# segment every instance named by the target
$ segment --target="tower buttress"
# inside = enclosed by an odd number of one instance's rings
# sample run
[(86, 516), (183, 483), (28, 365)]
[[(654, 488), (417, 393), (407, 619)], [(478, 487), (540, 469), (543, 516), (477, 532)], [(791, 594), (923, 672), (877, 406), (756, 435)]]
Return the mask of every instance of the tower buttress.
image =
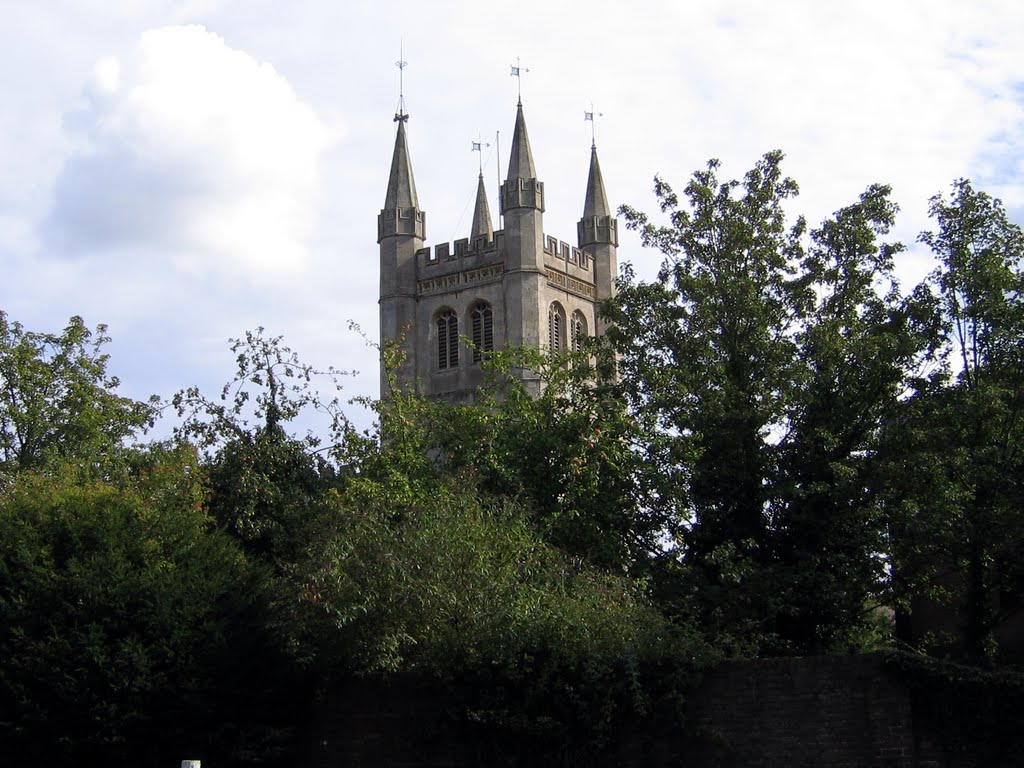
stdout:
[[(611, 215), (597, 154), (596, 145), (592, 144), (590, 164), (583, 216), (578, 223), (578, 238), (579, 246), (593, 262), (596, 299), (602, 301), (614, 296), (617, 273), (617, 249), (618, 243), (617, 220)], [(603, 335), (607, 326), (606, 321), (596, 318), (596, 335)]]
[[(416, 252), (424, 246), (426, 214), (419, 208), (405, 128), (408, 116), (400, 112), (395, 118), (398, 125), (385, 202), (378, 217), (378, 242), (380, 250), (380, 333), (382, 345), (401, 339), (405, 359), (396, 372), (399, 386), (407, 386), (414, 384), (416, 366), (415, 322), (416, 312)], [(381, 365), (381, 396), (386, 397), (388, 390), (387, 372), (382, 358)]]

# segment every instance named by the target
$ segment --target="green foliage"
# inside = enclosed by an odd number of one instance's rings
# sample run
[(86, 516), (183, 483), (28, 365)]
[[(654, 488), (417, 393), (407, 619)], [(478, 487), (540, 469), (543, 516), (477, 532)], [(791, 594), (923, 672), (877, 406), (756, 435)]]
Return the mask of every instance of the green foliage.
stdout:
[[(326, 379), (338, 390), (340, 378), (346, 373), (331, 367), (324, 371), (302, 362), (296, 353), (282, 343), (282, 337), (267, 337), (260, 326), (254, 331), (246, 331), (244, 339), (230, 339), (229, 344), (237, 365), (235, 378), (224, 385), (218, 399), (211, 399), (194, 387), (180, 391), (172, 399), (172, 404), (183, 419), (176, 431), (178, 438), (192, 440), (208, 450), (217, 448), (232, 440), (252, 435), (260, 428), (270, 431), (296, 419), (301, 414), (312, 409), (327, 416), (326, 433), (334, 437), (344, 436), (351, 429), (337, 398), (324, 399), (314, 385), (315, 379)], [(310, 429), (300, 442), (311, 451), (320, 448), (322, 437)]]
[(920, 304), (930, 312), (929, 322), (940, 332), (932, 375), (918, 382), (899, 419), (892, 422), (887, 433), (890, 508), (898, 585), (904, 593), (925, 594), (963, 616), (962, 638), (969, 658), (980, 662), (996, 650), (996, 633), (1003, 620), (1024, 601), (1024, 497), (1020, 478), (1024, 476), (1024, 272), (1024, 232), (1009, 220), (1001, 203), (961, 180), (954, 182), (950, 198), (935, 196), (929, 208), (939, 230), (921, 234), (921, 241), (931, 247), (940, 264), (919, 291)]
[(577, 740), (577, 752), (601, 743), (632, 717), (641, 719), (657, 708), (667, 720), (679, 714), (668, 702), (678, 703), (685, 679), (714, 655), (697, 640), (668, 624), (643, 596), (640, 584), (599, 570), (553, 547), (534, 531), (532, 516), (513, 502), (479, 494), (471, 476), (463, 474), (426, 482), (412, 490), (405, 484), (390, 485), (360, 476), (332, 500), (330, 512), (319, 517), (323, 527), (313, 533), (309, 559), (295, 569), (308, 612), (298, 620), (320, 646), (319, 656), (358, 674), (411, 675), (446, 682), (464, 714), (493, 737)]
[(155, 416), (154, 404), (136, 402), (115, 394), (119, 381), (107, 373), (108, 356), (102, 350), (108, 340), (105, 326), (98, 326), (94, 334), (87, 328), (80, 317), (72, 317), (62, 334), (51, 334), (28, 331), (0, 310), (0, 478), (20, 470), (39, 469), (70, 460), (87, 463), (99, 471), (118, 456), (125, 440), (138, 434)]
[(655, 192), (670, 224), (657, 226), (636, 209), (622, 208), (628, 226), (666, 256), (655, 282), (636, 282), (628, 268), (608, 312), (626, 394), (646, 434), (642, 502), (672, 520), (677, 559), (662, 579), (661, 592), (680, 615), (690, 615), (731, 652), (805, 653), (845, 649), (872, 621), (872, 602), (883, 592), (882, 529), (873, 478), (877, 472), (874, 451), (880, 423), (895, 407), (911, 366), (928, 337), (895, 289), (891, 262), (900, 245), (877, 243), (891, 228), (896, 210), (886, 187), (875, 186), (809, 234), (802, 219), (787, 227), (784, 207), (798, 187), (781, 173), (781, 152), (768, 153), (741, 181), (719, 182), (716, 160), (695, 175), (685, 189), (687, 208), (664, 181), (656, 179)]
[[(61, 336), (31, 333), (0, 315), (0, 748), (43, 762), (135, 761), (159, 750), (249, 764), (278, 745), (317, 677), (402, 675), (441, 686), (492, 764), (513, 754), (592, 764), (626, 734), (680, 726), (683, 699), (702, 669), (723, 654), (814, 653), (862, 649), (885, 641), (888, 617), (878, 604), (928, 595), (964, 609), (969, 650), (979, 660), (993, 649), (1003, 617), (1022, 600), (1024, 549), (1021, 497), (1024, 392), (1022, 237), (998, 202), (958, 181), (951, 201), (932, 199), (939, 230), (921, 237), (941, 259), (938, 270), (909, 299), (900, 296), (892, 273), (899, 244), (884, 242), (897, 213), (887, 187), (876, 185), (814, 229), (785, 217), (797, 185), (781, 172), (781, 153), (769, 153), (740, 181), (719, 181), (717, 161), (693, 176), (682, 200), (660, 179), (655, 188), (667, 226), (625, 207), (626, 223), (666, 257), (655, 281), (637, 282), (628, 267), (608, 313), (609, 340), (566, 355), (510, 348), (484, 354), (485, 382), (473, 406), (454, 406), (390, 387), (374, 433), (356, 434), (336, 398), (325, 401), (313, 386), (319, 373), (261, 328), (232, 343), (239, 371), (216, 400), (186, 389), (172, 401), (183, 419), (176, 446), (124, 447), (154, 415), (153, 407), (118, 397), (106, 367), (104, 327), (93, 334), (75, 317)], [(953, 696), (978, 697), (991, 683), (956, 678)], [(292, 435), (313, 411), (327, 415), (322, 434)], [(936, 676), (917, 670), (907, 677), (930, 697)], [(397, 370), (401, 346), (381, 350), (387, 364)]]
[(318, 498), (333, 480), (334, 472), (319, 455), (309, 453), (300, 442), (289, 438), (279, 426), (239, 436), (225, 444), (208, 463), (210, 483), (210, 512), (221, 527), (241, 541), (248, 551), (282, 564), (293, 560), (302, 544), (303, 527), (313, 513)]
[[(469, 733), (479, 733), (483, 743), (517, 749), (542, 742), (546, 751), (571, 746), (578, 755), (599, 747), (625, 724), (658, 716), (676, 723), (686, 682), (715, 655), (683, 627), (672, 627), (646, 599), (644, 583), (597, 567), (609, 551), (620, 574), (628, 565), (620, 532), (581, 518), (584, 503), (596, 508), (607, 468), (587, 467), (599, 453), (596, 443), (602, 439), (596, 386), (581, 387), (582, 371), (520, 349), (494, 354), (487, 367), (490, 380), (477, 406), (455, 407), (395, 389), (379, 404), (381, 439), (377, 444), (355, 444), (346, 485), (329, 493), (309, 534), (308, 559), (300, 559), (290, 573), (304, 602), (291, 624), (306, 631), (297, 644), (314, 646), (321, 662), (350, 674), (401, 676), (444, 682)], [(527, 368), (540, 372), (547, 385), (539, 398), (530, 397), (513, 372)], [(604, 451), (625, 450), (611, 436)]]
[(527, 515), (511, 502), (484, 502), (464, 476), (432, 485), (412, 501), (395, 503), (384, 487), (359, 479), (334, 500), (335, 509), (315, 538), (306, 591), (311, 602), (321, 608), (330, 624), (344, 628), (346, 655), (363, 670), (424, 669), (447, 672), (509, 658), (521, 649), (543, 643), (572, 656), (597, 651), (606, 644), (634, 643), (633, 633), (656, 617), (632, 583), (596, 570), (546, 544), (532, 529)]
[(0, 709), (0, 741), (8, 755), (21, 754), (41, 762), (131, 760), (163, 750), (201, 749), (225, 758), (237, 748), (236, 738), (261, 739), (257, 711), (267, 697), (238, 679), (273, 657), (272, 644), (256, 622), (266, 592), (262, 573), (250, 567), (228, 538), (209, 531), (200, 472), (193, 451), (156, 449), (133, 458), (134, 469), (117, 482), (81, 481), (77, 475), (21, 473), (0, 495)]
[(218, 400), (211, 400), (194, 388), (177, 393), (172, 401), (183, 421), (176, 431), (179, 439), (194, 439), (207, 450), (206, 462), (210, 480), (210, 510), (221, 527), (239, 539), (248, 551), (271, 560), (280, 568), (295, 558), (303, 539), (303, 527), (313, 513), (318, 498), (335, 480), (335, 472), (324, 457), (324, 450), (338, 450), (338, 445), (321, 448), (321, 437), (310, 431), (302, 438), (291, 437), (285, 428), (311, 409), (327, 415), (326, 433), (339, 443), (353, 432), (336, 398), (325, 400), (313, 385), (315, 378), (326, 378), (335, 388), (342, 373), (332, 368), (322, 372), (305, 363), (277, 337), (267, 337), (261, 328), (229, 343), (237, 361), (236, 377), (224, 386)]
[[(614, 381), (601, 376), (598, 364), (610, 351), (595, 344), (582, 351), (570, 354), (550, 354), (515, 347), (488, 354), (483, 364), (485, 381), (472, 407), (433, 403), (421, 416), (425, 440), (434, 457), (434, 469), (441, 474), (471, 472), (482, 492), (492, 497), (517, 499), (528, 508), (538, 529), (549, 543), (594, 565), (621, 573), (643, 573), (665, 523), (636, 504), (635, 471), (642, 458), (636, 450), (637, 428)], [(521, 375), (525, 370), (542, 383), (539, 393), (531, 392)]]

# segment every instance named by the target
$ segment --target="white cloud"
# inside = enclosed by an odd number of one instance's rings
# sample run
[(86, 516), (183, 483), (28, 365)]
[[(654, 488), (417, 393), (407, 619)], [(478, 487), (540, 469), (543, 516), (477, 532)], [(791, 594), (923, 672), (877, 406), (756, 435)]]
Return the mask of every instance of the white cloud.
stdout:
[[(111, 324), (118, 373), (141, 394), (226, 379), (232, 363), (222, 340), (262, 324), (313, 361), (362, 369), (354, 391), (376, 391), (377, 355), (344, 329), (354, 317), (375, 338), (378, 308), (375, 218), (383, 201), (394, 136), (399, 47), (404, 38), (405, 94), (413, 118), (408, 127), (417, 184), (431, 245), (467, 235), (478, 168), (468, 142), (479, 135), (502, 149), (482, 159), (495, 218), (496, 175), (505, 169), (518, 85), (507, 67), (522, 56), (524, 102), (538, 171), (546, 186), (545, 231), (566, 240), (574, 239), (589, 166), (590, 125), (582, 119), (591, 102), (605, 116), (597, 123), (597, 143), (610, 199), (652, 211), (651, 178), (658, 171), (681, 192), (690, 173), (712, 156), (722, 158), (722, 178), (741, 176), (766, 149), (781, 148), (802, 192), (791, 208), (816, 223), (874, 182), (890, 183), (903, 210), (894, 237), (910, 244), (927, 222), (927, 199), (961, 175), (1004, 199), (1018, 217), (1024, 209), (1024, 64), (1019, 42), (1024, 6), (1019, 0), (866, 0), (856, 3), (745, 0), (519, 1), (513, 13), (505, 4), (403, 0), (374, 4), (316, 0), (224, 2), (217, 0), (110, 0), (13, 4), (0, 29), (0, 54), (10, 85), (0, 123), (0, 306), (32, 327), (57, 329), (73, 313)], [(619, 255), (649, 276), (661, 259), (623, 228)], [(916, 248), (901, 268), (907, 288), (928, 269), (927, 254)]]
[(306, 244), (316, 219), (319, 158), (333, 137), (313, 110), (298, 98), (288, 82), (271, 66), (228, 46), (223, 39), (200, 26), (173, 26), (145, 31), (129, 55), (104, 57), (96, 65), (82, 109), (69, 116), (67, 123), (78, 150), (64, 166), (55, 188), (54, 204), (45, 232), (66, 254), (116, 253), (128, 248), (171, 260), (178, 269), (202, 274), (211, 270), (260, 276), (303, 267), (308, 257)]

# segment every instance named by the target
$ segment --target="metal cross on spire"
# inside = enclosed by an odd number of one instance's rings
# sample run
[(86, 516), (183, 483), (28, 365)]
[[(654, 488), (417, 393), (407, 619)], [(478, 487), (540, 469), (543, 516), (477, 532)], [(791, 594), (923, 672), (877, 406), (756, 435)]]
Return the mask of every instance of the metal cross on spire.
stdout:
[(400, 59), (394, 63), (399, 70), (399, 100), (398, 105), (394, 119), (395, 122), (406, 122), (409, 117), (405, 107), (404, 96), (404, 69), (408, 64), (403, 57), (403, 52), (404, 44), (400, 41)]
[(603, 113), (595, 112), (593, 104), (592, 102), (590, 106), (590, 111), (584, 111), (585, 121), (591, 121), (592, 139), (592, 147), (596, 147), (596, 117), (603, 117)]
[(518, 56), (516, 65), (510, 65), (511, 69), (510, 75), (517, 78), (518, 82), (518, 101), (521, 106), (521, 92), (522, 74), (530, 71), (529, 69), (521, 66), (519, 57)]

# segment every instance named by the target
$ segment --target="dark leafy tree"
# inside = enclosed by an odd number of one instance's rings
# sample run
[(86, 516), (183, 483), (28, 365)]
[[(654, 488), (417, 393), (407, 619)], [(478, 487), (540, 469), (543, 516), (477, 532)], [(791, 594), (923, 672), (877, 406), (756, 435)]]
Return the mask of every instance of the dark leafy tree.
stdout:
[(320, 371), (305, 363), (277, 337), (265, 337), (262, 327), (230, 343), (237, 362), (236, 378), (223, 387), (219, 400), (211, 400), (194, 388), (178, 393), (172, 401), (184, 420), (178, 431), (179, 438), (196, 440), (206, 451), (211, 490), (210, 509), (218, 523), (241, 540), (249, 551), (282, 563), (293, 559), (302, 541), (302, 525), (313, 512), (317, 497), (335, 481), (336, 473), (325, 455), (337, 446), (322, 446), (322, 437), (311, 430), (302, 438), (293, 437), (286, 428), (302, 414), (315, 410), (327, 415), (326, 434), (341, 441), (353, 432), (336, 399), (324, 400), (314, 385), (315, 378), (325, 377), (335, 386), (341, 373), (333, 369)]
[(896, 209), (885, 187), (875, 186), (808, 235), (802, 218), (787, 227), (784, 206), (798, 192), (795, 182), (781, 174), (781, 153), (769, 153), (740, 181), (719, 182), (715, 160), (686, 186), (686, 208), (666, 182), (657, 179), (655, 191), (670, 223), (657, 226), (634, 208), (622, 208), (628, 225), (666, 256), (655, 282), (636, 282), (628, 268), (610, 312), (626, 392), (648, 435), (644, 501), (674, 521), (675, 573), (662, 582), (681, 612), (697, 611), (699, 623), (735, 652), (812, 652), (845, 647), (872, 623), (871, 601), (882, 591), (881, 522), (870, 482), (879, 424), (897, 400), (923, 338), (895, 289), (890, 270), (899, 246), (877, 243), (890, 229)]
[(1024, 497), (1021, 480), (1024, 475), (1024, 273), (1024, 232), (1009, 220), (1002, 204), (962, 179), (953, 184), (950, 196), (936, 195), (929, 207), (938, 229), (921, 234), (920, 240), (931, 248), (940, 263), (921, 288), (922, 305), (932, 308), (931, 320), (941, 331), (933, 372), (919, 382), (901, 417), (888, 431), (897, 584), (907, 593), (928, 597), (946, 606), (946, 614), (960, 617), (951, 627), (971, 660), (983, 661), (997, 649), (998, 629), (1009, 613), (1020, 607), (1024, 590)]
[(204, 754), (226, 763), (231, 759), (252, 763), (250, 748), (272, 755), (278, 726), (288, 719), (274, 708), (290, 694), (277, 671), (285, 669), (285, 655), (263, 621), (268, 597), (265, 573), (247, 563), (238, 546), (225, 535), (211, 531), (201, 473), (193, 450), (156, 448), (129, 456), (129, 470), (115, 479), (83, 481), (79, 472), (21, 473), (0, 493), (0, 713), (0, 748), (11, 764), (156, 764), (171, 755)]
[(102, 349), (109, 340), (105, 326), (99, 325), (95, 332), (89, 330), (80, 317), (72, 317), (61, 334), (52, 334), (29, 331), (0, 311), (0, 476), (27, 469), (38, 469), (70, 460), (86, 460), (98, 470), (117, 457), (127, 439), (138, 435), (156, 417), (155, 402), (142, 403), (116, 395), (119, 380), (107, 373), (108, 356)]

